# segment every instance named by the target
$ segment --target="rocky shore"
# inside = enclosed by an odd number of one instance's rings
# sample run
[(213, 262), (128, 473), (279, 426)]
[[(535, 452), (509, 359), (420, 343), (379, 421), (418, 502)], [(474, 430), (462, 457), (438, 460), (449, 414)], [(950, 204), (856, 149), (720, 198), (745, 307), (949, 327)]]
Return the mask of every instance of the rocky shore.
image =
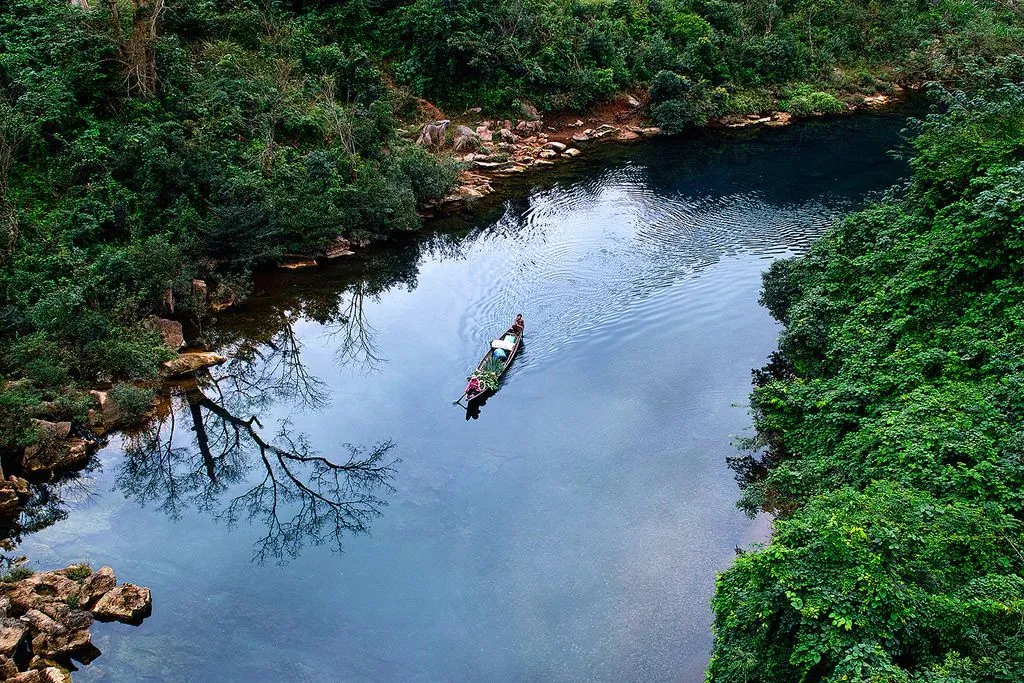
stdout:
[(138, 625), (152, 612), (152, 599), (149, 589), (126, 583), (118, 585), (114, 571), (108, 566), (93, 572), (88, 565), (71, 565), (64, 569), (32, 574), (21, 579), (0, 583), (0, 680), (22, 683), (65, 683), (71, 680), (70, 672), (75, 670), (74, 662), (88, 664), (101, 654), (92, 642), (90, 628), (94, 620), (119, 622)]

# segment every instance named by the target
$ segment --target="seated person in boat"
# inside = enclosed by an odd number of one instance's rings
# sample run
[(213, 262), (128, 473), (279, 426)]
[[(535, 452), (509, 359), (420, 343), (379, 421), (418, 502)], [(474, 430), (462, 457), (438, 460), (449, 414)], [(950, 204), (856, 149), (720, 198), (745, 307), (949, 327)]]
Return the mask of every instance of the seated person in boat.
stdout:
[(467, 397), (471, 399), (476, 396), (482, 393), (483, 389), (479, 379), (477, 376), (474, 375), (468, 378), (469, 381), (465, 392)]
[(513, 331), (517, 334), (521, 336), (524, 332), (525, 328), (525, 322), (523, 317), (521, 313), (516, 315), (516, 317), (512, 327)]

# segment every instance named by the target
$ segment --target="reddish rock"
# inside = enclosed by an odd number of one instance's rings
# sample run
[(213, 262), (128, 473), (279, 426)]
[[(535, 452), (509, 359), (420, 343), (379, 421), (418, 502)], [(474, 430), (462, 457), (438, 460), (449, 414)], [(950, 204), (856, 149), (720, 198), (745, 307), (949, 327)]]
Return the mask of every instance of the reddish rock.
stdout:
[(150, 316), (143, 321), (143, 327), (157, 332), (165, 344), (175, 352), (185, 345), (182, 326), (180, 322), (170, 320), (154, 316)]
[(9, 618), (4, 618), (0, 620), (0, 655), (7, 657), (13, 657), (15, 653), (23, 642), (28, 631), (28, 626), (24, 623), (17, 619)]
[(284, 257), (286, 260), (278, 266), (284, 269), (298, 269), (312, 267), (316, 267), (319, 263), (314, 259), (309, 257), (296, 255), (288, 255)]
[(99, 599), (111, 590), (116, 587), (116, 577), (112, 568), (105, 566), (89, 576), (83, 583), (79, 595), (79, 604), (85, 607), (90, 607), (96, 603)]
[(339, 236), (325, 249), (325, 257), (331, 259), (351, 255), (354, 253), (351, 249), (351, 243), (343, 237)]
[(19, 674), (17, 666), (11, 657), (0, 655), (0, 680), (8, 680)]
[(70, 423), (45, 423), (47, 426), (44, 435), (39, 442), (28, 447), (23, 451), (21, 464), (23, 471), (31, 475), (51, 474), (57, 472), (78, 469), (88, 462), (90, 444), (81, 438), (67, 436), (70, 431)]

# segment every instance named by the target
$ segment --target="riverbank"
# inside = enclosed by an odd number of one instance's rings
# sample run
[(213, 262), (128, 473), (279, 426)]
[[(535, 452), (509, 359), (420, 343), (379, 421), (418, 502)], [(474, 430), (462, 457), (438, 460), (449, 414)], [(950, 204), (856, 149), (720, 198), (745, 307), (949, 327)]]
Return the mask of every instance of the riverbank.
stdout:
[[(546, 170), (558, 163), (574, 160), (595, 145), (632, 142), (661, 135), (663, 131), (650, 120), (649, 99), (646, 93), (624, 94), (586, 114), (559, 112), (544, 116), (533, 106), (523, 105), (524, 119), (495, 121), (464, 116), (456, 120), (446, 119), (436, 107), (429, 108), (440, 117), (418, 129), (415, 141), (437, 153), (451, 153), (466, 167), (460, 173), (456, 187), (444, 196), (427, 202), (421, 209), (421, 215), (432, 216), (437, 212), (451, 211), (458, 205), (478, 199), (495, 191), (494, 184), (509, 176)], [(724, 115), (707, 122), (708, 127), (734, 129), (762, 126), (780, 127), (838, 112), (810, 111), (795, 115), (788, 111), (770, 108), (757, 112)], [(886, 91), (869, 95), (846, 93), (840, 98), (846, 115), (867, 110), (881, 110), (904, 102), (910, 91), (918, 91), (921, 85), (905, 88), (895, 84), (881, 84), (879, 88)], [(315, 265), (315, 259), (307, 258), (302, 265)]]

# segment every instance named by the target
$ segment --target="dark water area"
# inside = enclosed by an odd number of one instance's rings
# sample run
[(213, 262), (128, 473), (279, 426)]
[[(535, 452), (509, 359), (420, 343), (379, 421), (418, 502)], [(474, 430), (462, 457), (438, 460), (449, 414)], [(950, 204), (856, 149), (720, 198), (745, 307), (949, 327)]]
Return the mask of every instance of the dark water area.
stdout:
[[(726, 462), (734, 437), (748, 434), (750, 374), (774, 349), (778, 327), (757, 303), (761, 275), (772, 260), (803, 252), (833, 221), (906, 175), (906, 166), (886, 153), (899, 145), (903, 116), (891, 113), (734, 134), (714, 133), (616, 148), (556, 174), (523, 179), (513, 198), (481, 204), (476, 215), (434, 221), (432, 233), (326, 269), (264, 277), (244, 309), (224, 315), (205, 333), (233, 359), (197, 385), (181, 387), (158, 421), (137, 435), (112, 438), (91, 472), (55, 491), (68, 517), (25, 539), (21, 549), (40, 569), (80, 561), (115, 566), (120, 578), (153, 588), (154, 614), (140, 628), (98, 623), (93, 639), (104, 655), (76, 675), (79, 681), (307, 680), (394, 681), (515, 680), (700, 681), (711, 647), (709, 604), (716, 574), (728, 566), (736, 551), (766, 536), (768, 521), (748, 519), (734, 507), (739, 492)], [(453, 404), (481, 353), (521, 310), (528, 321), (524, 348), (499, 391), (473, 416)]]

